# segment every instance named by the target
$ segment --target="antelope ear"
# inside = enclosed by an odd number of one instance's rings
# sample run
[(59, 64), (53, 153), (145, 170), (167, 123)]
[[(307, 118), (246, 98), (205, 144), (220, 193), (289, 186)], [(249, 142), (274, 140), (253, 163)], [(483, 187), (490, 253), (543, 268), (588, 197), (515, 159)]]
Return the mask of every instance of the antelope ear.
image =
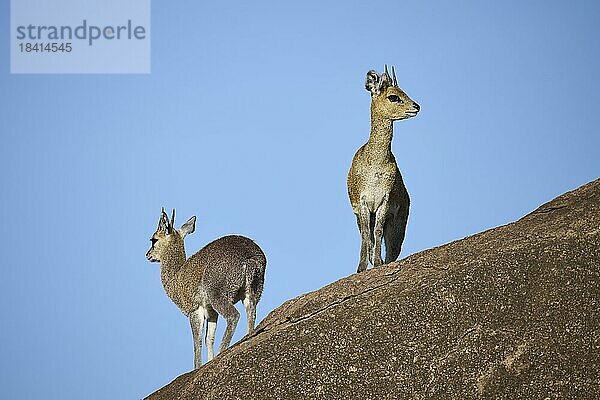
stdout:
[(164, 209), (163, 207), (161, 210), (161, 214), (159, 218), (158, 223), (157, 230), (160, 230), (165, 231), (166, 229), (164, 214), (165, 214)]
[(195, 230), (196, 217), (192, 216), (187, 222), (183, 224), (179, 230), (180, 233), (183, 239), (184, 238), (189, 234), (194, 232)]
[(365, 85), (366, 90), (370, 92), (372, 94), (370, 95), (375, 95), (379, 94), (379, 89), (380, 77), (375, 70), (369, 70), (366, 76)]
[(161, 217), (159, 223), (159, 228), (160, 228), (166, 232), (164, 233), (171, 234), (172, 232), (172, 227), (170, 223), (169, 218), (163, 208), (161, 212)]
[(387, 73), (380, 75), (374, 70), (370, 70), (366, 75), (365, 86), (366, 90), (370, 92), (372, 96), (377, 96), (391, 84), (391, 79)]

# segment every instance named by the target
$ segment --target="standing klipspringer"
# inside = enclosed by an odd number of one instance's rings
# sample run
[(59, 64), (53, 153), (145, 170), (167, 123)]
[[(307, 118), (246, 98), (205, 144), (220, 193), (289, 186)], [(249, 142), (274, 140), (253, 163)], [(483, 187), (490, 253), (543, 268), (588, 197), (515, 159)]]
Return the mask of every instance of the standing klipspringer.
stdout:
[(365, 271), (369, 260), (373, 266), (381, 265), (381, 242), (384, 237), (386, 248), (385, 263), (396, 260), (400, 252), (405, 233), (409, 210), (409, 196), (391, 150), (391, 144), (393, 133), (393, 121), (405, 119), (416, 116), (420, 109), (419, 105), (408, 97), (398, 86), (394, 68), (392, 67), (393, 80), (389, 74), (386, 65), (384, 73), (380, 75), (372, 70), (367, 73), (365, 87), (371, 94), (371, 130), (368, 142), (359, 149), (353, 158), (347, 181), (349, 197), (353, 211), (356, 216), (361, 238), (360, 258), (357, 272)]
[(222, 237), (213, 241), (186, 260), (184, 239), (187, 234), (194, 232), (196, 217), (192, 217), (178, 229), (174, 229), (175, 209), (170, 221), (163, 209), (157, 229), (151, 238), (151, 246), (146, 255), (149, 262), (160, 262), (162, 284), (168, 296), (190, 320), (194, 345), (194, 367), (199, 368), (202, 362), (202, 337), (204, 333), (204, 321), (208, 320), (206, 338), (209, 362), (214, 356), (214, 340), (218, 314), (226, 318), (227, 326), (219, 349), (220, 353), (228, 347), (239, 319), (239, 313), (233, 305), (242, 299), (246, 310), (248, 335), (253, 331), (256, 315), (256, 307), (263, 291), (266, 258), (261, 248), (249, 238), (234, 235)]

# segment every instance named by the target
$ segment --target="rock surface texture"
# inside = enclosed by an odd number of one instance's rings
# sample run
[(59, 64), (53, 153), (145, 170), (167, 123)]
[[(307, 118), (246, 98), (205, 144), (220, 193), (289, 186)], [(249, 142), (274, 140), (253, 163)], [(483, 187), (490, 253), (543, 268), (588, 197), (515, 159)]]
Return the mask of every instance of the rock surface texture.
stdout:
[(183, 375), (147, 398), (154, 400), (191, 399), (568, 399), (600, 399), (600, 179), (547, 203), (516, 222), (410, 256), (400, 261), (342, 279), (318, 290), (288, 301), (268, 315), (252, 336), (243, 340), (200, 369)]

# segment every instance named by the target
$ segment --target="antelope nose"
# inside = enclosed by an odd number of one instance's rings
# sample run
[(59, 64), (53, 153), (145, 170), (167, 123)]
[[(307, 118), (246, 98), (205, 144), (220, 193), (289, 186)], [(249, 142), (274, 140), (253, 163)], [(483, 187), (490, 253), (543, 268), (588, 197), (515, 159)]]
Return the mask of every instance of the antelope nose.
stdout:
[(416, 110), (419, 111), (420, 109), (420, 108), (419, 104), (415, 103), (413, 105)]

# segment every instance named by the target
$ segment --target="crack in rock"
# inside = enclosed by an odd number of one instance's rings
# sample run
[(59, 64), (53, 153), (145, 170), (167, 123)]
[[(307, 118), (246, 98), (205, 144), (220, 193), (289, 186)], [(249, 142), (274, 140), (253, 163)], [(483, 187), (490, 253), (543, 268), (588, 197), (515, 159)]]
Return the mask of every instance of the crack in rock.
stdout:
[[(398, 276), (388, 280), (386, 282), (376, 286), (368, 288), (358, 293), (347, 295), (308, 314), (294, 319), (289, 317), (284, 320), (256, 329), (252, 334), (241, 339), (236, 345), (246, 342), (253, 338), (254, 338), (263, 333), (269, 332), (286, 325), (290, 326), (307, 320), (321, 313), (346, 302), (351, 299), (373, 292), (394, 282), (401, 277)], [(392, 276), (402, 272), (400, 268), (385, 274), (383, 276)]]
[(533, 214), (543, 214), (552, 212), (558, 210), (562, 209), (567, 208), (567, 205), (561, 205), (563, 206), (558, 206), (550, 207), (543, 209), (539, 209), (533, 212)]

